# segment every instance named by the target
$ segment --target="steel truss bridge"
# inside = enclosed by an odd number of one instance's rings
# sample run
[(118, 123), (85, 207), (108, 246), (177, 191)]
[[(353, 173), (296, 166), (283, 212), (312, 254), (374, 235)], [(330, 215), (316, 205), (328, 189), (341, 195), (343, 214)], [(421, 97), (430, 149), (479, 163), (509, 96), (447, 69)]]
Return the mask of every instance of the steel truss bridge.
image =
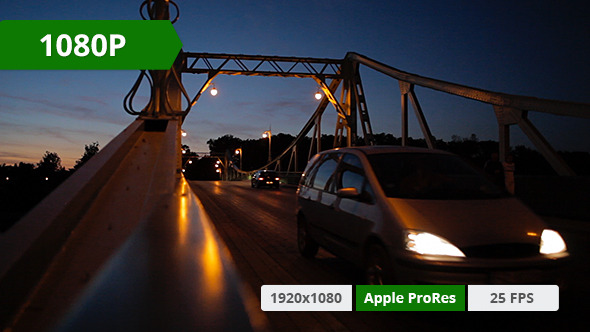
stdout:
[[(218, 54), (182, 52), (177, 60), (175, 65), (164, 79), (164, 87), (159, 89), (164, 91), (163, 101), (158, 110), (153, 105), (157, 88), (152, 84), (152, 100), (140, 113), (130, 107), (136, 90), (132, 90), (125, 100), (126, 110), (131, 114), (145, 117), (178, 116), (185, 118), (199, 99), (203, 92), (207, 90), (218, 75), (232, 75), (313, 78), (325, 94), (317, 108), (290, 146), (270, 163), (261, 168), (267, 167), (277, 162), (290, 153), (294, 156), (294, 151), (301, 140), (313, 129), (314, 149), (320, 152), (321, 120), (328, 105), (332, 105), (337, 115), (334, 147), (350, 146), (357, 140), (359, 125), (366, 145), (375, 144), (370, 119), (359, 69), (361, 65), (388, 76), (398, 81), (401, 98), (401, 137), (403, 147), (408, 143), (408, 99), (409, 99), (425, 140), (429, 148), (435, 148), (435, 141), (414, 89), (418, 86), (477, 101), (490, 105), (496, 116), (498, 125), (501, 162), (506, 158), (510, 148), (510, 126), (517, 125), (526, 135), (559, 175), (576, 175), (556, 152), (528, 117), (528, 112), (540, 112), (573, 117), (590, 118), (589, 104), (558, 101), (489, 91), (408, 73), (351, 51), (342, 59), (331, 59), (273, 56), (234, 54)], [(181, 80), (181, 73), (207, 74), (207, 80), (192, 99), (183, 86)], [(181, 111), (179, 96), (184, 98), (188, 107)], [(141, 79), (148, 74), (142, 71), (134, 88), (138, 87)], [(176, 97), (176, 105), (171, 104)], [(340, 96), (336, 95), (339, 88)], [(309, 156), (313, 155), (310, 149)]]
[[(315, 151), (321, 151), (321, 120), (329, 104), (336, 111), (335, 146), (349, 146), (356, 142), (359, 126), (366, 144), (374, 144), (369, 112), (359, 69), (364, 66), (397, 80), (400, 89), (402, 146), (408, 142), (408, 99), (429, 148), (435, 148), (435, 142), (415, 90), (418, 86), (489, 104), (497, 119), (501, 160), (509, 153), (511, 126), (516, 125), (520, 128), (560, 175), (575, 175), (528, 118), (529, 112), (540, 112), (579, 118), (590, 118), (590, 105), (493, 92), (408, 73), (356, 53), (349, 53), (342, 59), (325, 59), (275, 56), (181, 52), (171, 69), (166, 71), (142, 71), (125, 100), (125, 110), (137, 118), (102, 150), (0, 238), (0, 328), (18, 330), (46, 329), (57, 324), (57, 330), (184, 329), (266, 329), (255, 297), (242, 285), (224, 245), (219, 239), (198, 199), (189, 188), (181, 172), (181, 126), (200, 98), (218, 75), (238, 75), (312, 78), (324, 93), (324, 97), (289, 147), (264, 167), (268, 167), (286, 157), (294, 158), (298, 143), (312, 131), (312, 141), (309, 156)], [(170, 19), (170, 1), (146, 1), (140, 6), (150, 19)], [(182, 84), (182, 74), (205, 74), (208, 78), (192, 98)], [(143, 79), (151, 85), (151, 99), (141, 111), (133, 109), (133, 99)]]

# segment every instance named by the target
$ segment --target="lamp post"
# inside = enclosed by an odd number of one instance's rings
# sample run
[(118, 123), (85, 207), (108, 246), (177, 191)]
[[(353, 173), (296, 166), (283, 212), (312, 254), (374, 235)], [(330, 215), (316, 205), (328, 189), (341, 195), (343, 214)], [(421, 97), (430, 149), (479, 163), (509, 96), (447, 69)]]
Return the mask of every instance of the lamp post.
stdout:
[(185, 172), (185, 170), (187, 167), (187, 165), (192, 165), (193, 163), (192, 159), (190, 158), (193, 158), (189, 156), (187, 160), (183, 163), (183, 166), (182, 171)]
[(242, 165), (243, 153), (242, 148), (238, 148), (235, 150), (235, 154), (238, 155), (239, 155), (240, 165), (240, 170), (242, 170)]
[(217, 160), (214, 165), (217, 173), (219, 173), (220, 177), (220, 180), (224, 181), (228, 180), (228, 176), (230, 173), (229, 168), (230, 170), (230, 164), (226, 156), (223, 162), (219, 157), (215, 157), (217, 158)]
[(272, 159), (271, 158), (271, 140), (272, 134), (270, 130), (263, 132), (262, 137), (264, 138), (268, 138), (269, 140), (269, 146), (268, 159), (268, 163), (270, 163)]
[(219, 157), (215, 164), (215, 169), (216, 173), (219, 173), (220, 179), (221, 180), (223, 180), (223, 175), (221, 167), (224, 166), (221, 160), (220, 161)]

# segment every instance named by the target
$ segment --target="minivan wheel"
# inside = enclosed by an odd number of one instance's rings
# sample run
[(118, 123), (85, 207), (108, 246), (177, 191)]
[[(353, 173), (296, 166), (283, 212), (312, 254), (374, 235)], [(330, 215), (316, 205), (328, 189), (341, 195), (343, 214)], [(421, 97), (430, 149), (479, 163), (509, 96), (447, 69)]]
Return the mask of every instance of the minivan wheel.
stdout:
[(393, 277), (392, 264), (385, 248), (379, 244), (371, 244), (366, 251), (365, 262), (365, 280), (368, 285), (385, 285), (394, 283)]
[(311, 237), (308, 231), (308, 226), (303, 216), (298, 216), (297, 227), (297, 242), (299, 251), (302, 256), (308, 258), (312, 258), (318, 253), (319, 246)]

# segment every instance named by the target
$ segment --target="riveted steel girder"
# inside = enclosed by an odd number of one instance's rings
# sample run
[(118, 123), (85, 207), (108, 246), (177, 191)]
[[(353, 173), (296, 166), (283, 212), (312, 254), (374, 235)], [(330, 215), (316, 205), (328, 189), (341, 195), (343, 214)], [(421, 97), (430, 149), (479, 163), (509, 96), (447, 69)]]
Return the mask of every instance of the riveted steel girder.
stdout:
[(296, 77), (320, 77), (332, 79), (341, 77), (340, 70), (343, 60), (333, 59), (293, 57), (274, 56), (231, 54), (195, 53), (187, 52), (183, 54), (185, 60), (182, 72), (189, 73), (200, 74), (214, 72), (219, 74), (232, 75), (261, 76)]

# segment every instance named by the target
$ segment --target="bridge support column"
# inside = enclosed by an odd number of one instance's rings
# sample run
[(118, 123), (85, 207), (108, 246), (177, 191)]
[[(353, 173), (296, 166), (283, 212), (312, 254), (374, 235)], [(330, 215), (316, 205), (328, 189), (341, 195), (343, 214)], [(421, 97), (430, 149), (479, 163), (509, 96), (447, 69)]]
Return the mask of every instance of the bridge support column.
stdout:
[(408, 132), (408, 94), (411, 86), (408, 82), (399, 81), (400, 90), (401, 94), (401, 134), (402, 146), (407, 146)]
[(435, 149), (435, 143), (432, 135), (414, 90), (414, 85), (410, 83), (402, 81), (399, 81), (401, 94), (402, 114), (402, 146), (406, 146), (408, 135), (408, 113), (407, 100), (409, 96), (416, 116), (425, 140), (429, 149)]
[[(181, 77), (180, 73), (182, 72), (184, 58), (181, 51), (170, 70), (150, 70), (149, 72), (153, 80), (152, 93), (152, 99), (149, 105), (143, 114), (144, 117), (155, 118), (166, 117), (181, 113), (182, 109), (181, 100), (182, 93), (186, 94), (182, 86)], [(161, 0), (155, 0), (151, 6), (148, 3), (148, 11), (151, 20), (170, 20), (169, 1)]]
[(505, 161), (510, 149), (510, 125), (517, 124), (538, 150), (545, 158), (556, 172), (561, 176), (575, 176), (575, 172), (570, 168), (528, 118), (528, 112), (526, 111), (514, 108), (494, 105), (494, 109), (499, 127), (499, 149), (500, 161)]

